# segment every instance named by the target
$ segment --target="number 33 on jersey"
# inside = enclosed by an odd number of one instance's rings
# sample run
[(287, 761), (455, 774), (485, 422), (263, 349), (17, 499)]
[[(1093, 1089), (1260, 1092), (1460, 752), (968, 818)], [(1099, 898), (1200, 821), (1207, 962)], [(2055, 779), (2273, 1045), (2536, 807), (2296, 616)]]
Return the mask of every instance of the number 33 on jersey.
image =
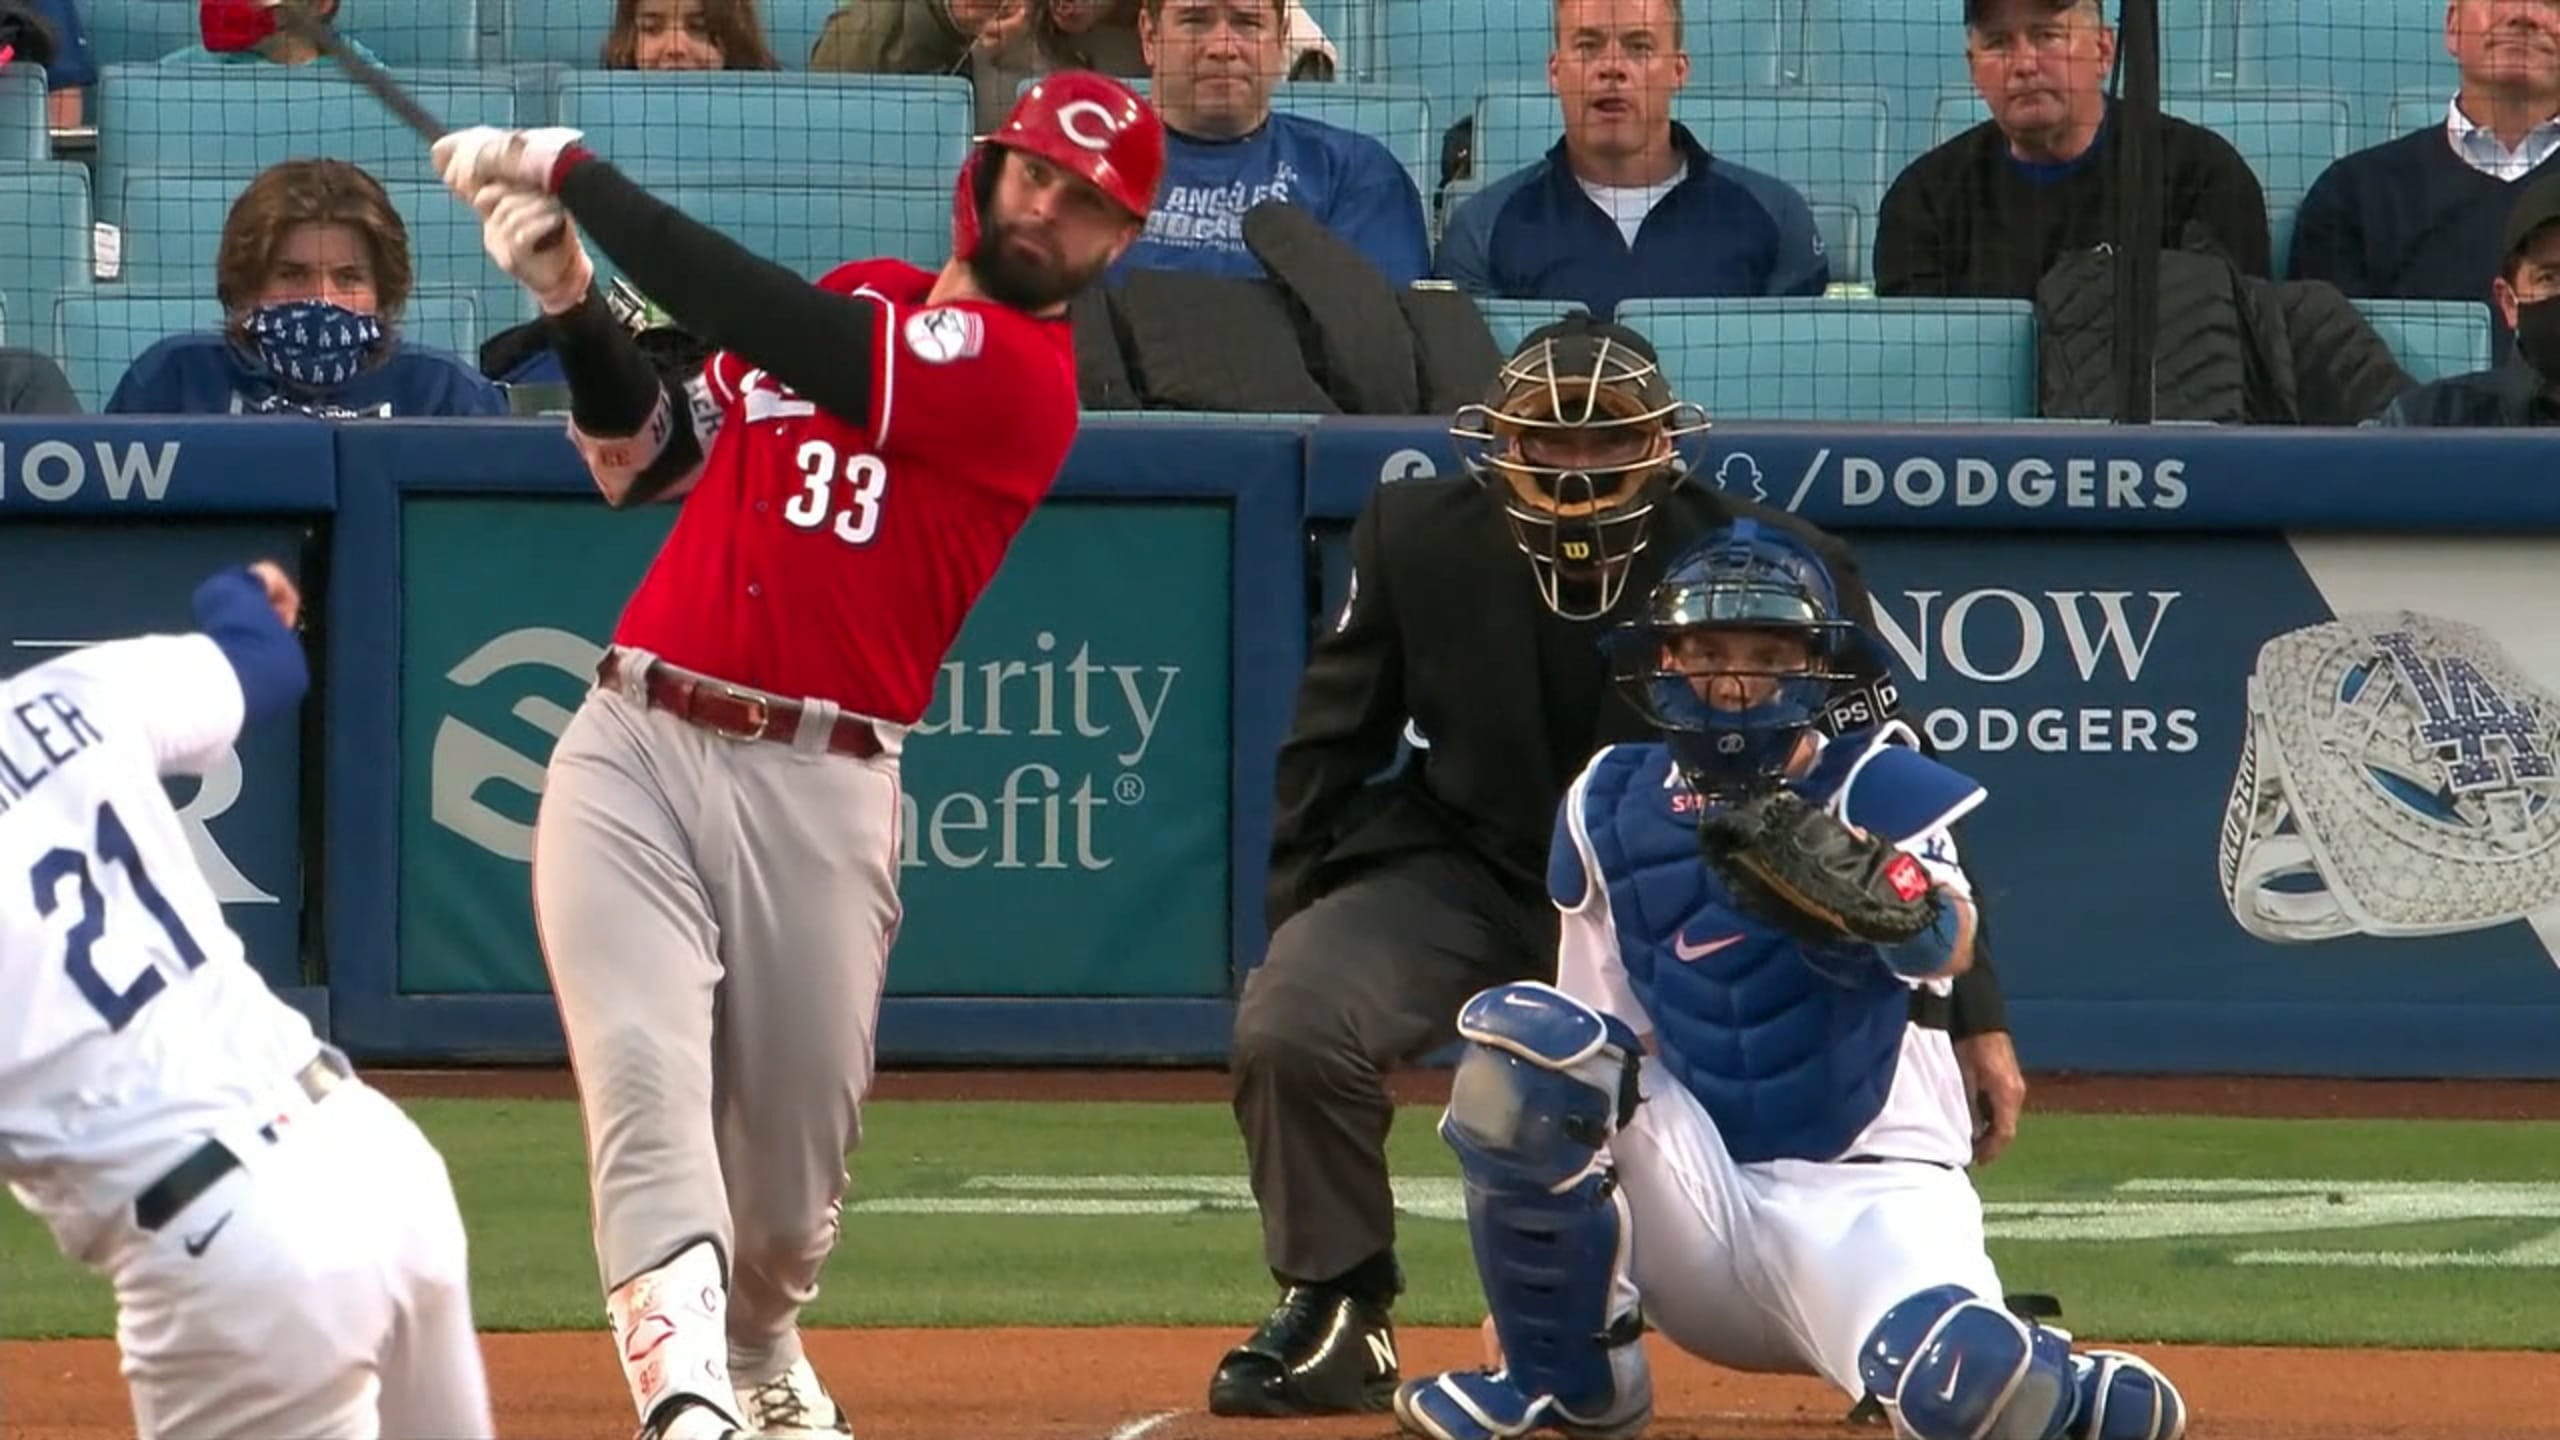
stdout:
[(704, 466), (654, 567), (638, 588), (614, 638), (690, 668), (753, 673), (756, 684), (785, 694), (826, 696), (880, 719), (911, 725), (924, 714), (937, 668), (1017, 531), (1052, 483), (1076, 434), (1078, 400), (1071, 331), (1063, 317), (1039, 320), (1007, 307), (972, 301), (923, 305), (936, 277), (901, 261), (871, 260), (838, 267), (819, 288), (878, 310), (869, 414), (829, 415), (733, 352), (715, 353), (693, 386), (697, 429), (710, 430)]

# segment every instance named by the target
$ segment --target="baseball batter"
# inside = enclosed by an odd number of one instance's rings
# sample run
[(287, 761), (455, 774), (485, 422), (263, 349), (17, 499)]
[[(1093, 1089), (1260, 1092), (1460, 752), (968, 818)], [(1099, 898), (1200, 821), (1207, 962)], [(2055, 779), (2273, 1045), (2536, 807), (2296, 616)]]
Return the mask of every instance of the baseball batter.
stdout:
[[(1926, 1440), (2178, 1440), (2186, 1420), (2181, 1396), (2153, 1367), (2115, 1351), (2072, 1352), (2068, 1336), (2011, 1315), (1984, 1245), (1981, 1207), (1964, 1169), (1973, 1151), (1963, 1088), (1946, 1034), (1910, 1021), (1911, 987), (1942, 987), (1967, 967), (1975, 914), (1950, 827), (1986, 798), (1976, 782), (1923, 755), (1900, 722), (1825, 741), (1814, 726), (1835, 686), (1851, 682), (1872, 639), (1845, 619), (1824, 561), (1795, 534), (1741, 518), (1674, 560), (1638, 618), (1611, 632), (1612, 679), (1665, 739), (1602, 749), (1574, 782), (1559, 813), (1548, 882), (1562, 918), (1557, 982), (1497, 985), (1468, 1001), (1458, 1023), (1467, 1043), (1441, 1128), (1465, 1174), (1469, 1230), (1501, 1357), (1500, 1368), (1408, 1380), (1393, 1401), (1404, 1428), (1436, 1440), (1491, 1440), (1548, 1428), (1609, 1440), (1638, 1435), (1653, 1411), (1641, 1333), (1648, 1322), (1680, 1348), (1733, 1369), (1811, 1374), (1883, 1403), (1901, 1435)], [(1771, 900), (1810, 888), (1760, 890), (1722, 847), (1733, 827), (1701, 820), (1793, 812), (1803, 824), (1750, 843), (1838, 860), (1914, 919), (1903, 939), (1876, 944), (1812, 922), (1854, 907)]]
[[(1065, 303), (1134, 241), (1154, 200), (1165, 143), (1154, 111), (1117, 81), (1066, 71), (1035, 84), (967, 160), (956, 184), (953, 253), (937, 274), (889, 259), (848, 263), (813, 285), (657, 201), (561, 130), (456, 132), (434, 146), (443, 177), (483, 214), (486, 248), (540, 300), (572, 392), (572, 437), (612, 505), (684, 497), (673, 531), (624, 611), (592, 691), (553, 751), (536, 827), (533, 901), (585, 1114), (601, 1283), (644, 1437), (850, 1433), (850, 1422), (806, 1361), (796, 1326), (835, 1240), (899, 904), (899, 755), (955, 634), (1065, 458), (1078, 426), (1078, 390)], [(690, 384), (662, 383), (595, 293), (580, 230), (714, 356)]]
[(161, 784), (164, 774), (201, 775), (225, 755), (246, 722), (294, 714), (309, 679), (294, 627), (301, 598), (280, 568), (266, 562), (209, 578), (193, 597), (200, 633), (119, 640), (67, 653), (0, 684), (0, 1173), (68, 1255), (110, 1278), (115, 1291), (122, 1363), (140, 1436), (485, 1437), (494, 1433), (467, 1288), (465, 1235), (441, 1158), (396, 1105), (368, 1087), (248, 965)]

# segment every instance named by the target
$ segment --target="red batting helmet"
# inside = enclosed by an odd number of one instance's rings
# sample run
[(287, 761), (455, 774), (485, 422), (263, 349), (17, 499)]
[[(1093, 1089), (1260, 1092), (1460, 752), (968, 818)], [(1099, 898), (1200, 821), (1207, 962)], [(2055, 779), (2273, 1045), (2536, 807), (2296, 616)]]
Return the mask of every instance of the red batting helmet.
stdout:
[(968, 256), (979, 238), (980, 164), (988, 146), (1001, 146), (1038, 155), (1089, 182), (1133, 216), (1143, 220), (1152, 208), (1166, 158), (1162, 122), (1147, 101), (1114, 79), (1091, 71), (1064, 70), (1041, 77), (1020, 95), (1002, 126), (980, 138), (959, 176), (954, 197), (954, 254)]

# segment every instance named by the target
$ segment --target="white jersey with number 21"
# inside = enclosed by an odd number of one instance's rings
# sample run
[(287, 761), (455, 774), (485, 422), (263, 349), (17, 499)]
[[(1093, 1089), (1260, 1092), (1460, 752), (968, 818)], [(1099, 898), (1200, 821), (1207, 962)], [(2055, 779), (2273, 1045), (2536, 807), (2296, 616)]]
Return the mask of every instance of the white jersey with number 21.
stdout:
[(70, 1255), (87, 1259), (133, 1196), (185, 1156), (217, 1122), (255, 1104), (319, 1051), (315, 1032), (252, 971), (199, 868), (161, 781), (165, 774), (201, 774), (223, 756), (244, 723), (244, 694), (231, 664), (211, 639), (193, 634), (116, 641), (73, 652), (0, 683), (0, 1173)]

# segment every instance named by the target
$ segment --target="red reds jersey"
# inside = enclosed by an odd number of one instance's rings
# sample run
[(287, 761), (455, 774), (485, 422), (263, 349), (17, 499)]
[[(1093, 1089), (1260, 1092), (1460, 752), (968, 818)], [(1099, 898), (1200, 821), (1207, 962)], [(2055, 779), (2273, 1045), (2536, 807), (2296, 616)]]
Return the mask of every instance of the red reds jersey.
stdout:
[(1052, 484), (1077, 432), (1078, 393), (1069, 325), (980, 300), (926, 306), (934, 275), (900, 261), (876, 259), (838, 266), (820, 288), (870, 301), (880, 311), (870, 414), (855, 418), (822, 413), (767, 374), (724, 350), (706, 363), (696, 404), (720, 407), (720, 428), (670, 535), (625, 610), (614, 638), (684, 668), (788, 697), (821, 696), (858, 713), (910, 725), (925, 713), (937, 668), (1028, 515)]

